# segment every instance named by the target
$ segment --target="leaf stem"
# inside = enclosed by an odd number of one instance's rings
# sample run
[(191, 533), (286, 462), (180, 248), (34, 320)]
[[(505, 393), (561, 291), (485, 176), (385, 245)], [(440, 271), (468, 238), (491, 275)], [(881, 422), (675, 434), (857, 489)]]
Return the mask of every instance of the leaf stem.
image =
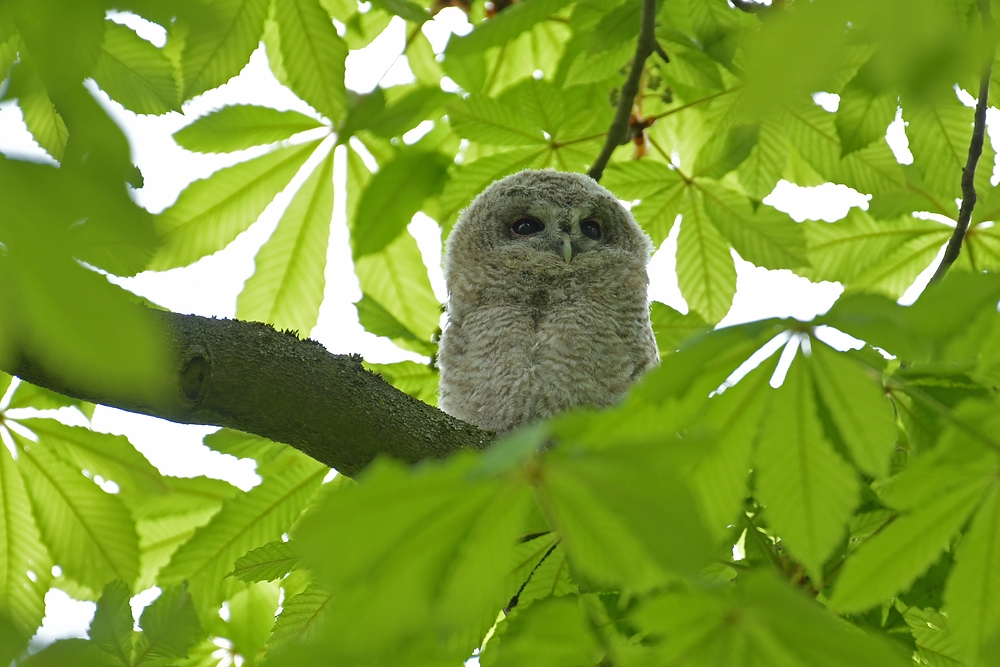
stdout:
[(615, 115), (609, 128), (604, 146), (588, 173), (595, 181), (599, 181), (615, 149), (628, 141), (632, 107), (639, 88), (639, 84), (646, 60), (655, 51), (655, 32), (656, 0), (643, 0), (642, 4), (639, 34), (632, 68), (622, 88)]
[[(977, 165), (982, 152), (985, 134), (985, 126), (989, 89), (995, 50), (992, 35), (989, 35), (990, 45), (981, 73), (979, 95), (975, 111), (973, 136), (970, 145), (967, 161), (962, 173), (962, 202), (955, 230), (948, 244), (943, 258), (931, 279), (931, 283), (940, 281), (958, 258), (970, 223), (972, 214), (977, 198), (974, 181)], [(992, 33), (993, 21), (988, 0), (979, 0), (979, 6), (984, 30)]]

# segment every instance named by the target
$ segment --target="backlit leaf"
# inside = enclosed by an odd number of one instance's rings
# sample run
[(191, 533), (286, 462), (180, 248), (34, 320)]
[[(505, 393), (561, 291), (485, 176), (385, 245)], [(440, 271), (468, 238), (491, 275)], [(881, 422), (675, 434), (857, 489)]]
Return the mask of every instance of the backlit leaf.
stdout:
[(192, 598), (185, 584), (165, 588), (157, 599), (144, 610), (139, 620), (139, 624), (143, 631), (136, 640), (134, 665), (138, 667), (145, 664), (168, 664), (178, 659), (187, 657), (187, 651), (200, 638), (202, 631)]
[(137, 114), (161, 114), (170, 111), (180, 111), (179, 97), (173, 66), (160, 50), (126, 27), (109, 21), (107, 27), (101, 55), (93, 75), (96, 82), (110, 97)]
[(207, 90), (220, 85), (239, 73), (259, 44), (268, 10), (269, 0), (219, 0), (212, 4), (212, 19), (193, 23), (184, 40), (182, 63), (184, 86), (184, 99), (189, 99)]
[(316, 0), (275, 0), (275, 19), (281, 35), (280, 44), (283, 66), (287, 74), (292, 90), (315, 109), (334, 122), (338, 122), (346, 109), (346, 90), (344, 86), (345, 62), (348, 50), (347, 46), (339, 36), (328, 15)]
[(690, 308), (701, 316), (709, 323), (715, 323), (723, 318), (731, 306), (736, 289), (736, 277), (735, 266), (726, 241), (708, 219), (700, 202), (689, 192), (691, 204), (681, 223), (681, 229), (678, 237), (676, 270), (680, 289)]
[(516, 109), (508, 107), (485, 95), (472, 95), (464, 100), (451, 103), (447, 108), (450, 123), (457, 134), (468, 139), (484, 143), (505, 146), (545, 144), (546, 140), (540, 128), (534, 127), (528, 119)]
[(286, 542), (274, 541), (265, 544), (250, 551), (236, 560), (233, 570), (225, 576), (238, 578), (246, 582), (271, 581), (282, 577), (296, 567), (300, 559), (293, 547)]
[(310, 117), (291, 110), (281, 111), (267, 107), (247, 105), (230, 105), (201, 117), (174, 133), (174, 138), (180, 146), (192, 151), (206, 153), (224, 153), (285, 140), (298, 133), (319, 127), (321, 123)]

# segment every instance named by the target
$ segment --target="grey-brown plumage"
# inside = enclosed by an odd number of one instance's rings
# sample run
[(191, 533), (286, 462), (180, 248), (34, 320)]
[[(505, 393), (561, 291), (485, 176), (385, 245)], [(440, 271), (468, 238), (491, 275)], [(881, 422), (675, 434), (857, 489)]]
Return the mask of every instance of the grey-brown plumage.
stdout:
[(463, 211), (447, 242), (445, 277), (449, 293), (448, 322), (439, 344), (440, 406), (447, 413), (485, 429), (501, 432), (577, 405), (607, 406), (617, 402), (640, 375), (658, 362), (657, 350), (649, 319), (646, 266), (653, 246), (631, 215), (608, 190), (581, 174), (525, 170), (493, 183)]

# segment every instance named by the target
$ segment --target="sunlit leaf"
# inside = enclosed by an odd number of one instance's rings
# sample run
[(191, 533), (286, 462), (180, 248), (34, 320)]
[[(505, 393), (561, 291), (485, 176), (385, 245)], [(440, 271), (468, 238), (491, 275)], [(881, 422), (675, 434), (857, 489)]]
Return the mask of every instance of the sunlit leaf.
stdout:
[(472, 95), (464, 100), (450, 104), (447, 108), (450, 123), (457, 134), (465, 138), (484, 143), (504, 146), (546, 144), (546, 140), (541, 129), (533, 126), (528, 118), (516, 109), (505, 106), (485, 95)]
[(211, 19), (193, 23), (184, 40), (182, 64), (185, 100), (226, 82), (239, 73), (259, 43), (270, 0), (220, 0), (213, 3)]
[(319, 142), (310, 142), (302, 145), (286, 147), (242, 163), (218, 171), (206, 179), (195, 181), (182, 192), (177, 201), (157, 218), (157, 229), (165, 241), (149, 264), (152, 270), (164, 270), (189, 264), (224, 247), (254, 222), (278, 192), (284, 188), (317, 146)]
[(274, 624), (269, 645), (275, 645), (290, 640), (304, 640), (315, 636), (316, 629), (322, 626), (327, 605), (332, 601), (333, 594), (318, 584), (312, 583), (303, 591), (284, 601), (281, 612)]
[(461, 58), (467, 54), (503, 44), (514, 38), (555, 13), (572, 0), (533, 0), (532, 2), (510, 6), (493, 19), (477, 25), (472, 33), (464, 37), (456, 37), (449, 41), (446, 58)]
[(689, 198), (693, 200), (681, 223), (681, 229), (678, 237), (676, 270), (680, 289), (690, 308), (701, 316), (709, 323), (715, 323), (723, 318), (731, 306), (736, 289), (736, 277), (735, 266), (726, 240), (709, 221), (701, 204), (690, 191)]
[(12, 69), (8, 86), (4, 98), (16, 98), (26, 125), (33, 138), (47, 153), (58, 161), (62, 160), (69, 134), (65, 122), (51, 100), (40, 75), (26, 64), (21, 63)]
[(166, 587), (157, 599), (144, 610), (139, 620), (139, 625), (143, 631), (136, 640), (134, 665), (138, 667), (145, 664), (160, 664), (164, 661), (172, 661), (187, 657), (187, 651), (200, 637), (202, 631), (192, 598), (185, 585)]
[(484, 664), (493, 667), (574, 667), (580, 665), (597, 664), (603, 652), (591, 628), (588, 617), (575, 596), (541, 601), (518, 613), (507, 622), (502, 634), (488, 643), (482, 658)]
[(651, 305), (650, 319), (661, 356), (665, 356), (675, 351), (681, 343), (694, 336), (712, 329), (697, 313), (692, 312), (683, 315), (671, 307), (654, 300)]
[(802, 562), (815, 580), (822, 580), (822, 565), (844, 534), (848, 518), (858, 501), (859, 483), (853, 470), (834, 450), (822, 433), (822, 427), (816, 411), (816, 402), (804, 359), (797, 358), (792, 364), (783, 384), (778, 390), (761, 431), (754, 467), (756, 473), (757, 495), (767, 508), (768, 520), (796, 559)]
[(41, 535), (54, 560), (68, 576), (95, 590), (99, 590), (110, 580), (119, 579), (128, 584), (135, 581), (139, 565), (139, 548), (134, 523), (121, 499), (104, 491), (80, 472), (51, 454), (44, 448), (15, 435), (21, 454), (18, 467), (24, 478)]
[(271, 323), (280, 330), (294, 330), (306, 337), (316, 323), (324, 291), (327, 248), (333, 211), (333, 155), (332, 151), (317, 167), (296, 193), (271, 237), (256, 254), (254, 273), (247, 281), (237, 300), (237, 316), (244, 319)]
[(129, 603), (131, 592), (130, 587), (118, 579), (109, 583), (104, 587), (88, 632), (90, 638), (121, 665), (132, 666), (133, 630), (133, 619)]
[(951, 197), (960, 196), (961, 175), (968, 156), (969, 145), (972, 135), (972, 122), (973, 110), (963, 105), (954, 95), (937, 100), (931, 105), (918, 103), (910, 104), (905, 99), (904, 118), (908, 121), (906, 131), (915, 166), (921, 171), (925, 183), (936, 192)]
[(204, 153), (224, 153), (285, 140), (298, 133), (319, 127), (321, 123), (310, 117), (292, 110), (281, 111), (267, 107), (246, 105), (230, 105), (201, 117), (174, 133), (174, 138), (180, 146), (189, 150)]
[(366, 368), (380, 375), (384, 379), (398, 389), (431, 405), (436, 405), (439, 377), (438, 371), (427, 364), (421, 364), (410, 361), (404, 361), (391, 364), (365, 364)]
[(836, 114), (836, 128), (841, 143), (843, 155), (865, 148), (873, 142), (884, 137), (888, 126), (895, 117), (897, 106), (896, 96), (875, 89), (867, 72), (863, 70), (846, 85), (840, 96), (840, 101)]
[(140, 37), (129, 28), (109, 21), (99, 61), (93, 75), (96, 82), (110, 97), (137, 114), (161, 114), (170, 111), (180, 111), (179, 96), (172, 64), (159, 49)]
[(297, 566), (300, 558), (292, 546), (285, 542), (279, 541), (272, 541), (250, 551), (236, 560), (234, 568), (227, 576), (235, 577), (247, 582), (270, 581), (281, 578)]
[(275, 19), (281, 35), (280, 45), (283, 65), (287, 73), (291, 89), (318, 111), (334, 122), (340, 119), (346, 107), (346, 90), (344, 86), (345, 62), (347, 47), (339, 36), (329, 17), (316, 0), (275, 0)]
[(229, 616), (226, 622), (226, 635), (233, 643), (233, 649), (250, 661), (259, 662), (265, 645), (271, 632), (281, 593), (281, 588), (277, 582), (258, 582), (248, 586), (228, 600)]

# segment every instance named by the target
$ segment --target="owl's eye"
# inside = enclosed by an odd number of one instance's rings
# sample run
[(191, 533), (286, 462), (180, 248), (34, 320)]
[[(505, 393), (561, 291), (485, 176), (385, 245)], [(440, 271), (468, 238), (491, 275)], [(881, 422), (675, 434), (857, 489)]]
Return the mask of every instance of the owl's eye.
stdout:
[(589, 238), (594, 239), (599, 239), (602, 235), (602, 231), (599, 223), (594, 220), (586, 220), (580, 223), (580, 229), (583, 234)]
[(543, 223), (536, 219), (532, 218), (520, 218), (513, 223), (511, 230), (516, 236), (531, 236), (538, 233), (544, 229)]

